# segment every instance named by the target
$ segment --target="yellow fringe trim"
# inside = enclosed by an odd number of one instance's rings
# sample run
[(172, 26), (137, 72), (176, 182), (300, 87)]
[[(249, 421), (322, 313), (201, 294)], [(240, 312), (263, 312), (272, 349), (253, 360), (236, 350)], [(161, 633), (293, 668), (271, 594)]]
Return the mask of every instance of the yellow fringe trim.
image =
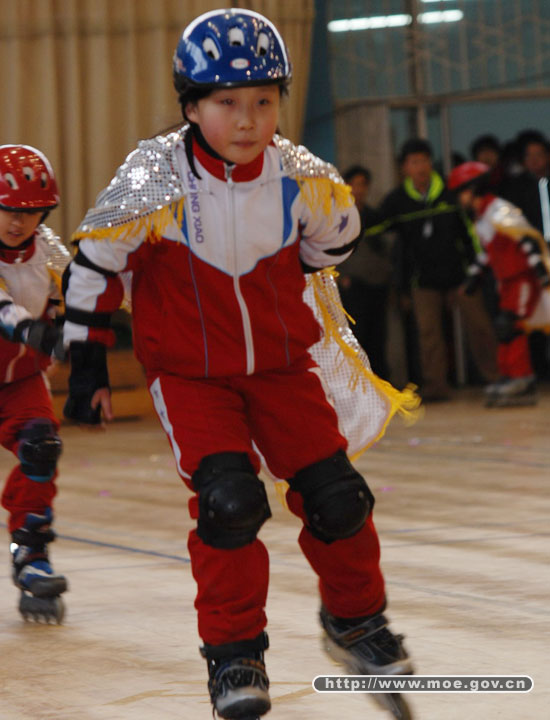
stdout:
[(381, 428), (377, 436), (372, 439), (369, 443), (350, 456), (350, 460), (354, 461), (383, 437), (390, 422), (396, 413), (409, 425), (414, 423), (424, 415), (424, 408), (421, 404), (421, 399), (416, 393), (416, 386), (412, 384), (407, 385), (404, 389), (400, 391), (395, 388), (388, 382), (380, 378), (369, 369), (365, 368), (365, 373), (371, 383), (379, 394), (384, 396), (390, 406), (388, 411), (388, 415)]
[(353, 206), (354, 202), (350, 186), (343, 183), (338, 183), (334, 182), (328, 178), (302, 178), (298, 177), (296, 179), (300, 189), (300, 193), (306, 205), (314, 212), (320, 207), (325, 215), (330, 215), (335, 206), (339, 211), (347, 208)]
[[(76, 231), (72, 236), (71, 240), (75, 242), (85, 238), (90, 238), (95, 240), (126, 241), (138, 234), (145, 233), (149, 242), (159, 241), (166, 227), (175, 220), (180, 227), (183, 220), (184, 198), (151, 212), (147, 210), (118, 225), (105, 226)], [(313, 211), (320, 208), (324, 214), (330, 215), (335, 206), (339, 211), (353, 206), (354, 202), (350, 187), (343, 183), (334, 182), (328, 178), (297, 178), (301, 196), (308, 207)]]
[(175, 221), (180, 228), (183, 221), (184, 203), (183, 198), (147, 214), (143, 213), (121, 224), (108, 227), (89, 228), (85, 230), (75, 232), (70, 239), (74, 242), (86, 238), (95, 240), (128, 241), (136, 235), (145, 232), (148, 242), (159, 242), (166, 228)]
[[(310, 276), (310, 281), (314, 295), (321, 317), (321, 322), (325, 332), (325, 343), (336, 342), (352, 370), (350, 381), (350, 386), (353, 391), (358, 387), (364, 391), (367, 383), (371, 384), (375, 389), (389, 404), (388, 416), (379, 434), (369, 445), (370, 446), (376, 442), (382, 437), (391, 418), (397, 413), (410, 425), (421, 417), (421, 398), (415, 393), (416, 387), (411, 384), (402, 390), (396, 389), (388, 382), (378, 377), (366, 364), (361, 352), (347, 343), (341, 333), (338, 315), (349, 317), (342, 305), (334, 282), (327, 283), (322, 280), (328, 277), (335, 278), (337, 274), (334, 268), (327, 268)], [(356, 458), (366, 450), (367, 446), (354, 455), (352, 459)]]
[(275, 488), (278, 500), (283, 507), (290, 512), (286, 498), (286, 494), (289, 487), (289, 483), (285, 480), (277, 480), (275, 483)]
[[(366, 359), (362, 353), (347, 343), (342, 336), (338, 319), (351, 318), (342, 306), (336, 286), (333, 282), (326, 283), (326, 278), (335, 279), (338, 274), (334, 268), (327, 268), (308, 276), (321, 317), (321, 323), (325, 332), (324, 343), (336, 342), (343, 355), (342, 362), (348, 362), (352, 369), (350, 388), (365, 391), (368, 382), (388, 404), (387, 416), (378, 434), (365, 446), (350, 456), (350, 460), (354, 461), (383, 436), (391, 419), (397, 414), (408, 424), (414, 423), (422, 416), (424, 409), (421, 405), (421, 398), (416, 394), (414, 385), (409, 385), (401, 391), (395, 388), (388, 382), (377, 376), (366, 364)], [(285, 480), (276, 480), (275, 487), (277, 497), (283, 507), (287, 509), (286, 493), (289, 487)]]
[(58, 272), (52, 268), (47, 267), (47, 270), (58, 291), (59, 295), (60, 302), (59, 309), (60, 314), (64, 314), (65, 311), (64, 298), (62, 290), (62, 279)]
[(540, 232), (530, 225), (509, 225), (497, 223), (494, 223), (493, 226), (497, 232), (509, 236), (518, 241), (527, 236), (532, 237), (540, 243), (544, 242), (544, 239)]

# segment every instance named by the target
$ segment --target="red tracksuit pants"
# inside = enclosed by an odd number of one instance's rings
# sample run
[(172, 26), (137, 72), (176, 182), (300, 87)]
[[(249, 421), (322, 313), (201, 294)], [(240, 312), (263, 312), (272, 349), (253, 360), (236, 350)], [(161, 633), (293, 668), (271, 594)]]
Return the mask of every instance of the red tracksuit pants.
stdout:
[[(499, 286), (499, 309), (503, 311), (511, 311), (521, 319), (529, 317), (533, 312), (540, 296), (540, 285), (531, 272), (523, 275), (500, 281)], [(498, 369), (500, 375), (513, 378), (532, 375), (533, 371), (527, 335), (523, 332), (508, 343), (499, 343), (497, 354)], [(522, 324), (519, 320), (518, 327)]]
[[(17, 456), (18, 442), (17, 435), (28, 421), (37, 418), (48, 418), (57, 430), (59, 425), (53, 411), (50, 394), (43, 376), (39, 372), (20, 380), (0, 386), (0, 443)], [(23, 525), (27, 512), (42, 514), (46, 508), (51, 507), (56, 491), (55, 481), (57, 473), (47, 482), (36, 482), (24, 475), (19, 464), (10, 472), (2, 494), (1, 504), (9, 513), (8, 529), (10, 533)]]
[[(192, 490), (191, 477), (203, 457), (218, 452), (246, 452), (256, 471), (260, 470), (259, 450), (271, 472), (278, 478), (290, 478), (299, 470), (346, 448), (347, 442), (338, 429), (338, 418), (324, 391), (318, 369), (308, 355), (289, 368), (230, 378), (189, 379), (167, 374), (149, 373), (149, 384), (155, 407), (173, 449), (179, 473)], [(193, 574), (198, 586), (195, 604), (198, 614), (199, 635), (205, 643), (216, 645), (256, 637), (266, 626), (265, 607), (268, 587), (269, 561), (266, 548), (258, 538), (240, 549), (221, 549), (206, 545), (192, 529), (188, 541)], [(330, 613), (343, 617), (363, 616), (377, 612), (383, 607), (385, 599), (384, 583), (379, 564), (379, 543), (371, 516), (364, 527), (352, 537), (327, 544), (315, 538), (304, 525), (298, 538), (301, 549), (318, 576), (321, 599)], [(304, 519), (300, 495), (289, 490), (287, 494), (288, 506), (294, 514)], [(197, 519), (198, 500), (195, 494), (188, 503), (191, 517)]]

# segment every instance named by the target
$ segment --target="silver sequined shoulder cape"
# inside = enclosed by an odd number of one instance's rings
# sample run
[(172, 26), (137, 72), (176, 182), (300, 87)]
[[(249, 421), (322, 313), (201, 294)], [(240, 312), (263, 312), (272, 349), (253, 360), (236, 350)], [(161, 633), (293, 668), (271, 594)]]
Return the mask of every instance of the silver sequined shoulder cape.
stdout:
[(42, 241), (46, 247), (46, 254), (47, 258), (46, 263), (47, 267), (53, 271), (58, 275), (61, 275), (71, 260), (71, 254), (59, 237), (51, 228), (44, 224), (40, 224), (37, 231), (37, 239)]
[[(175, 149), (184, 139), (188, 125), (175, 132), (140, 141), (137, 147), (119, 168), (108, 186), (98, 195), (95, 207), (89, 210), (77, 231), (78, 236), (100, 228), (117, 227), (154, 212), (185, 197), (185, 188), (177, 168)], [(283, 176), (305, 179), (326, 178), (335, 183), (343, 184), (343, 180), (334, 166), (319, 159), (303, 146), (298, 146), (276, 134), (272, 141), (281, 154), (281, 171)]]

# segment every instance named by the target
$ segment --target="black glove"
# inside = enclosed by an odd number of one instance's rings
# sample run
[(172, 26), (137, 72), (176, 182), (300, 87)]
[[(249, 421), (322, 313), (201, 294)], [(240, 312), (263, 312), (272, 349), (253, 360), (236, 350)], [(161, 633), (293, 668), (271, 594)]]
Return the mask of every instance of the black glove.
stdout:
[(97, 342), (71, 342), (69, 352), (71, 364), (71, 372), (69, 378), (69, 394), (63, 410), (65, 417), (76, 422), (94, 425), (101, 423), (101, 405), (92, 410), (91, 401), (96, 391), (102, 388), (110, 389), (105, 345)]
[(63, 344), (63, 335), (61, 326), (52, 325), (41, 320), (29, 320), (24, 320), (17, 324), (14, 331), (13, 336), (14, 341), (23, 343), (36, 350), (46, 355), (54, 357), (59, 360), (65, 360), (65, 355)]

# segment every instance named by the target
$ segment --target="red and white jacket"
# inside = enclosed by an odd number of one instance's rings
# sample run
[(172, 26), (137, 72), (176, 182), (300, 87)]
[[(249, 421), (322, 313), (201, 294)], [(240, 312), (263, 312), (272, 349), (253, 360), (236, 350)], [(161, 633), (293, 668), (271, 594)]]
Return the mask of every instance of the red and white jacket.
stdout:
[[(278, 138), (250, 165), (228, 166), (188, 138), (183, 131), (140, 143), (119, 170), (75, 235), (80, 248), (67, 273), (65, 342), (92, 340), (110, 344), (109, 315), (119, 307), (124, 290), (120, 275), (130, 272), (135, 354), (149, 372), (159, 370), (189, 377), (209, 377), (239, 375), (288, 366), (320, 338), (320, 327), (304, 297), (305, 279), (301, 263), (317, 269), (344, 261), (352, 251), (345, 247), (359, 235), (360, 221), (350, 193), (332, 166), (327, 165), (304, 149)], [(332, 255), (326, 251), (342, 248), (342, 255)]]
[[(0, 325), (3, 334), (9, 336), (18, 323), (26, 319), (36, 319), (53, 320), (57, 314), (61, 314), (62, 297), (61, 292), (61, 273), (70, 260), (70, 254), (51, 230), (41, 224), (33, 237), (17, 248), (0, 247)], [(50, 358), (21, 343), (11, 342), (0, 335), (0, 385), (19, 380), (46, 369), (52, 363)]]
[[(548, 252), (544, 240), (538, 231), (530, 225), (519, 209), (508, 201), (493, 195), (486, 195), (483, 200), (475, 226), (484, 253), (477, 260), (480, 265), (489, 265), (497, 281), (503, 282), (532, 273), (538, 262), (548, 266)], [(524, 239), (533, 240), (525, 243)]]

